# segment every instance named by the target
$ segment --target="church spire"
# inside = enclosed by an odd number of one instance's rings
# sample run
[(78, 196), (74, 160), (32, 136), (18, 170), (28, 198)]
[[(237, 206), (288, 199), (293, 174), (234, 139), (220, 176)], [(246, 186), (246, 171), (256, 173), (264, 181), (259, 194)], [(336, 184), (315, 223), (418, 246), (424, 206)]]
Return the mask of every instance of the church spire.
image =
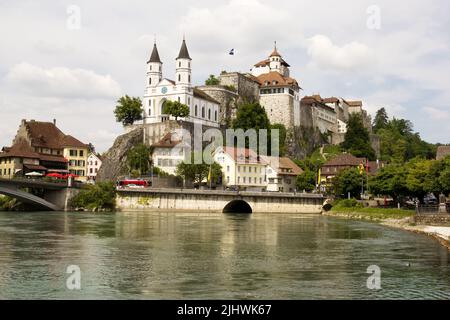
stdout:
[(186, 42), (184, 37), (183, 36), (183, 40), (181, 48), (179, 54), (177, 58), (177, 60), (180, 59), (184, 59), (193, 60), (190, 57), (187, 47)]
[(281, 57), (281, 56), (277, 50), (277, 41), (275, 41), (274, 44), (274, 50), (270, 56), (271, 57), (276, 57), (274, 56), (280, 57)]
[(146, 63), (158, 63), (162, 64), (157, 47), (156, 43), (156, 39), (155, 41), (152, 52), (150, 58), (150, 60)]

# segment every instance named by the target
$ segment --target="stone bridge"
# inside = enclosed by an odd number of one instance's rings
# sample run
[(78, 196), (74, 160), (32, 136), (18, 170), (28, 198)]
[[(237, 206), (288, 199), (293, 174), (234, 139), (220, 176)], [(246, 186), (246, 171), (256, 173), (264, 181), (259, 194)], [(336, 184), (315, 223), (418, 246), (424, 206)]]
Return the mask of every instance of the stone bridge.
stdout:
[[(39, 209), (53, 211), (57, 211), (66, 210), (68, 206), (68, 203), (71, 197), (78, 192), (79, 186), (75, 185), (71, 188), (68, 187), (66, 183), (47, 182), (37, 179), (0, 179), (0, 194), (8, 196), (16, 199), (23, 203), (29, 204)], [(44, 197), (42, 198), (23, 190), (25, 188), (43, 190)]]
[(118, 189), (117, 202), (117, 208), (124, 211), (131, 210), (178, 211), (198, 212), (225, 213), (287, 213), (320, 214), (324, 203), (324, 197), (320, 194), (306, 194), (255, 192), (232, 191), (172, 189)]

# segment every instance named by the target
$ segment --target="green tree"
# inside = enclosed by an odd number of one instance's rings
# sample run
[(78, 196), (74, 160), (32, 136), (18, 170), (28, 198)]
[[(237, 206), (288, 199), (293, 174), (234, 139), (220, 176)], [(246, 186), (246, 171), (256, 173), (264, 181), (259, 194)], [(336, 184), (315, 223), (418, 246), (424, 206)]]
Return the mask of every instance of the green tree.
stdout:
[(94, 185), (85, 185), (81, 191), (74, 197), (70, 201), (72, 208), (82, 208), (91, 210), (98, 209), (106, 209), (111, 210), (115, 208), (115, 203), (116, 189), (114, 183), (110, 182), (101, 182)]
[[(245, 103), (239, 106), (236, 116), (232, 123), (232, 128), (236, 130), (238, 129), (242, 129), (245, 131), (252, 129), (255, 129), (258, 134), (260, 130), (267, 130), (267, 139), (268, 143), (267, 150), (270, 151), (270, 142), (271, 138), (270, 131), (271, 125), (269, 119), (265, 110), (259, 103), (255, 102), (256, 103)], [(246, 141), (246, 146), (249, 147), (248, 141)], [(258, 137), (259, 140), (259, 134)]]
[(118, 105), (116, 107), (114, 112), (116, 117), (116, 122), (121, 122), (124, 126), (131, 125), (136, 121), (142, 120), (143, 111), (141, 99), (136, 97), (130, 97), (127, 95), (122, 97), (117, 101)]
[(380, 129), (383, 129), (387, 127), (389, 119), (388, 115), (385, 108), (383, 107), (377, 111), (373, 124), (373, 130), (376, 134)]
[(216, 184), (218, 185), (222, 184), (223, 180), (223, 175), (222, 168), (218, 163), (214, 162), (211, 166), (210, 168), (211, 172), (211, 181)]
[(431, 167), (431, 161), (424, 161), (421, 159), (414, 159), (413, 161), (409, 162), (407, 166), (406, 185), (409, 195), (415, 196), (422, 200), (427, 193), (431, 192), (432, 186), (429, 176), (430, 171)]
[(148, 174), (151, 163), (151, 151), (148, 147), (143, 144), (139, 144), (130, 150), (127, 155), (127, 162), (130, 174), (131, 172), (134, 175), (139, 175)]
[(365, 175), (361, 175), (358, 169), (354, 168), (350, 168), (352, 169), (347, 169), (340, 172), (336, 175), (332, 182), (333, 192), (334, 190), (335, 195), (342, 196), (347, 196), (349, 192), (352, 198), (360, 198), (362, 187), (363, 179), (365, 179)]
[(316, 186), (316, 175), (313, 171), (309, 170), (305, 170), (302, 174), (297, 177), (296, 185), (298, 190), (301, 191), (305, 190), (306, 192), (310, 192), (314, 190)]
[(205, 85), (209, 86), (213, 86), (220, 85), (220, 80), (213, 75), (210, 75), (208, 79), (205, 81)]
[(398, 202), (399, 198), (408, 194), (408, 189), (406, 184), (407, 170), (404, 165), (398, 164), (393, 164), (385, 167), (380, 170), (377, 175), (371, 178), (370, 183), (370, 189), (373, 194), (380, 195), (391, 196), (394, 200), (394, 202)]
[(287, 145), (286, 147), (287, 139), (287, 131), (286, 127), (282, 124), (276, 123), (278, 124), (275, 124), (271, 125), (270, 129), (273, 130), (279, 130), (279, 154), (280, 156), (284, 156), (287, 152)]
[(184, 118), (189, 116), (190, 112), (190, 110), (188, 106), (177, 101), (166, 101), (164, 105), (164, 108), (163, 113), (167, 115), (170, 115), (174, 117), (175, 117), (176, 122), (179, 118)]
[(208, 178), (210, 166), (202, 161), (202, 163), (198, 164), (194, 162), (195, 157), (196, 158), (194, 153), (191, 154), (191, 159), (190, 164), (184, 161), (177, 166), (176, 171), (176, 175), (180, 177), (185, 181), (191, 181), (195, 183), (200, 185), (204, 180)]
[(364, 157), (370, 160), (375, 160), (376, 156), (375, 152), (372, 147), (368, 130), (364, 126), (363, 120), (361, 115), (357, 114), (352, 114), (349, 118), (347, 129), (347, 133), (345, 135), (345, 140), (342, 145), (343, 148), (352, 154), (357, 157)]

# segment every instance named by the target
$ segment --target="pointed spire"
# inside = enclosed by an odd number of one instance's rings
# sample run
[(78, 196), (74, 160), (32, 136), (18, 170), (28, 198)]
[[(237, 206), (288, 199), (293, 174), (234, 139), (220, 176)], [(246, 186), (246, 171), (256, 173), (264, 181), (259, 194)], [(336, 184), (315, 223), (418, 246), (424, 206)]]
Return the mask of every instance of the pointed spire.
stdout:
[(277, 50), (277, 41), (275, 41), (274, 44), (274, 50), (270, 56), (271, 57), (276, 56), (281, 57), (281, 56)]
[(187, 47), (185, 38), (183, 35), (183, 40), (181, 48), (178, 56), (177, 59), (186, 59), (193, 60), (190, 57)]
[(160, 59), (160, 58), (156, 43), (156, 38), (155, 40), (152, 53), (151, 54), (150, 60), (146, 63), (162, 63)]

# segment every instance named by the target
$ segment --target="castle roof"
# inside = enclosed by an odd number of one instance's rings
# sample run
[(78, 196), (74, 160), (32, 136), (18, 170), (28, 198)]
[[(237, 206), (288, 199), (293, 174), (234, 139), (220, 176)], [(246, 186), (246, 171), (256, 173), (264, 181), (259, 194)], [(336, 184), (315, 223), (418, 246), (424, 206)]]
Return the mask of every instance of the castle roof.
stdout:
[(298, 83), (295, 79), (288, 77), (283, 76), (283, 75), (278, 72), (274, 71), (268, 73), (262, 74), (257, 77), (262, 87), (266, 86), (269, 87), (287, 87), (285, 86), (299, 87)]
[(160, 59), (160, 58), (156, 43), (154, 43), (154, 45), (149, 61), (146, 63), (162, 63)]
[[(256, 67), (264, 67), (269, 65), (270, 63), (270, 59), (267, 59), (263, 60), (254, 65)], [(290, 67), (290, 65), (282, 58), (281, 57), (280, 61), (283, 66)]]
[(184, 59), (193, 60), (190, 57), (186, 43), (185, 39), (183, 39), (182, 45), (180, 49), (179, 55), (178, 55), (177, 59)]

